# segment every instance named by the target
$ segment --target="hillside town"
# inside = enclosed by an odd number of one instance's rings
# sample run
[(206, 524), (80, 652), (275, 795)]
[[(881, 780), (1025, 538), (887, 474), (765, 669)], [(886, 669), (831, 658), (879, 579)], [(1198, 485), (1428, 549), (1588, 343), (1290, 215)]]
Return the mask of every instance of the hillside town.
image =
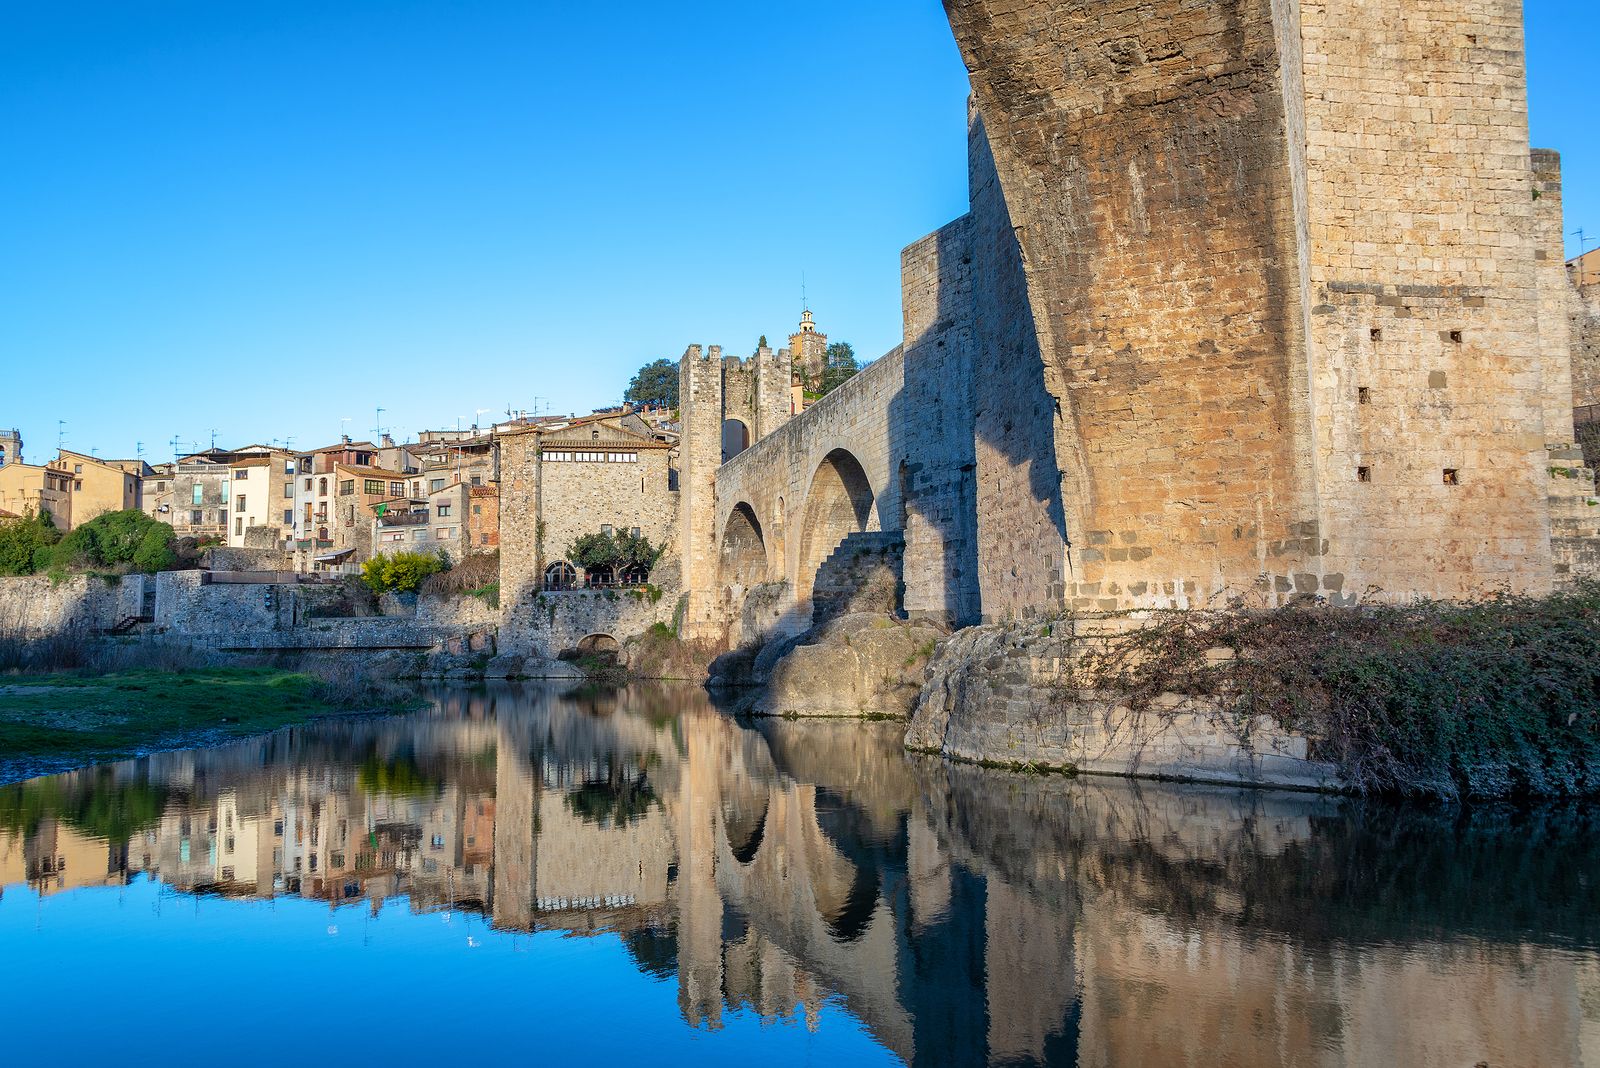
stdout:
[[(542, 530), (557, 556), (584, 534), (626, 531), (661, 545), (675, 519), (679, 425), (674, 404), (626, 402), (582, 415), (537, 415), (515, 410), (490, 425), (423, 431), (404, 443), (381, 431), (374, 442), (348, 436), (315, 448), (297, 449), (279, 439), (182, 453), (165, 462), (106, 457), (62, 446), (47, 462), (28, 463), (21, 432), (0, 430), (0, 521), (44, 515), (63, 534), (111, 512), (135, 510), (171, 527), (175, 538), (233, 551), (212, 556), (245, 570), (333, 576), (355, 574), (376, 555), (415, 551), (439, 554), (450, 563), (498, 551), (501, 543), (503, 463), (535, 467), (539, 493), (517, 494), (504, 521)], [(789, 414), (801, 412), (830, 389), (830, 345), (808, 308), (779, 359), (791, 362)], [(558, 561), (548, 566), (551, 589), (636, 584), (646, 576)], [(750, 446), (749, 432), (731, 421), (724, 438), (724, 460)], [(597, 464), (630, 466), (603, 469), (624, 479), (596, 478)], [(842, 349), (854, 371), (849, 345), (834, 345), (831, 357), (837, 364)]]

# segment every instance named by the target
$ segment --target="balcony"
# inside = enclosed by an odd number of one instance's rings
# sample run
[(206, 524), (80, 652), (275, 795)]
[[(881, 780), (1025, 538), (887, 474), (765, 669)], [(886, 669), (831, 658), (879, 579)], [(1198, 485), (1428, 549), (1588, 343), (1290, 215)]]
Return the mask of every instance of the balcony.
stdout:
[(415, 512), (393, 512), (377, 517), (379, 527), (395, 527), (425, 525), (429, 522), (430, 517), (428, 512), (423, 511)]

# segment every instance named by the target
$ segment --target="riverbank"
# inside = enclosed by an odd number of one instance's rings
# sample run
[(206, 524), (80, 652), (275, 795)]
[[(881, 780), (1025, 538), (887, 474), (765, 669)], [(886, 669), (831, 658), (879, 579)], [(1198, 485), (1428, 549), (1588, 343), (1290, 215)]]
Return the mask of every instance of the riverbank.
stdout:
[(156, 750), (209, 744), (265, 732), (327, 716), (408, 710), (419, 702), (413, 694), (358, 679), (327, 679), (308, 672), (269, 667), (204, 667), (188, 670), (132, 670), (101, 674), (52, 674), (0, 677), (0, 783)]

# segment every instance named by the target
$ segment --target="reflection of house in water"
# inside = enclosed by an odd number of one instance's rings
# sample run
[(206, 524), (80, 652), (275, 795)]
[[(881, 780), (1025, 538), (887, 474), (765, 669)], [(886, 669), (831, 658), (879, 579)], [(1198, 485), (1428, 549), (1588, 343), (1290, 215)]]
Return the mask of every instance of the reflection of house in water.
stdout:
[[(826, 1001), (835, 998), (906, 1062), (1127, 1064), (1593, 1063), (1600, 1054), (1600, 976), (1593, 956), (1525, 944), (1528, 929), (1566, 930), (1580, 946), (1596, 942), (1596, 888), (1562, 884), (1580, 841), (1452, 837), (1431, 823), (1394, 842), (1404, 827), (1390, 817), (1379, 845), (1333, 799), (1016, 776), (904, 755), (896, 724), (773, 721), (751, 730), (684, 696), (671, 716), (646, 701), (582, 705), (508, 690), (459, 699), (416, 718), (332, 723), (196, 754), (161, 754), (117, 768), (118, 812), (150, 814), (114, 847), (71, 821), (98, 808), (79, 804), (0, 836), (0, 884), (29, 883), (41, 892), (118, 882), (140, 871), (182, 890), (259, 897), (298, 895), (338, 907), (406, 895), (411, 909), (480, 912), (499, 931), (615, 932), (642, 971), (675, 981), (685, 1022), (714, 1029), (733, 1011), (820, 1026)], [(1403, 869), (1415, 885), (1338, 882), (1389, 850), (1417, 858)], [(67, 776), (41, 798), (108, 786)]]

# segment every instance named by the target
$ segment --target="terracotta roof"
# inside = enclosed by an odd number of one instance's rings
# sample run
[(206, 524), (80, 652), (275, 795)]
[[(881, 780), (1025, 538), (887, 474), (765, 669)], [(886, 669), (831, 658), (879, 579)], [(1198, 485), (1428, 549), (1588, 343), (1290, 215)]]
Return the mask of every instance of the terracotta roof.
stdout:
[(263, 467), (270, 466), (273, 462), (271, 457), (263, 456), (253, 456), (234, 461), (228, 465), (232, 468), (257, 467)]
[(470, 497), (479, 498), (499, 497), (499, 491), (497, 487), (487, 486), (471, 486), (469, 490)]

